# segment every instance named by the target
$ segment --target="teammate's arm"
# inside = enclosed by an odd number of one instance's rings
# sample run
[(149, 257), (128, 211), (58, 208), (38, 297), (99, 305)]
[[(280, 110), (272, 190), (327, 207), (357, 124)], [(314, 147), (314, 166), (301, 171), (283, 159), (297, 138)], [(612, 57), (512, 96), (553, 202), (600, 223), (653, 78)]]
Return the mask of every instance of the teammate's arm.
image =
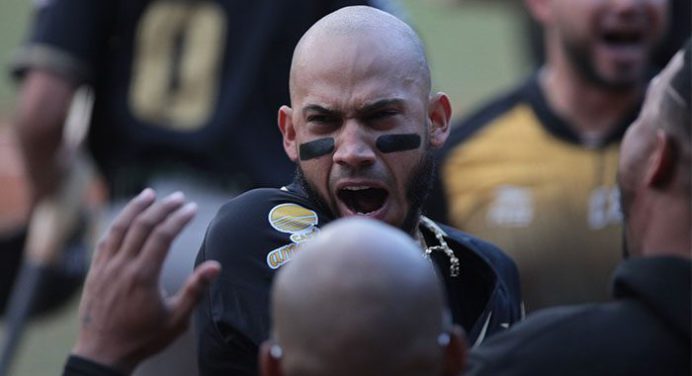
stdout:
[(70, 150), (66, 150), (63, 141), (63, 127), (71, 101), (76, 89), (75, 83), (60, 75), (44, 69), (33, 69), (28, 71), (21, 87), (15, 125), (32, 191), (32, 202), (34, 203), (52, 193), (60, 186), (61, 178), (68, 167)]

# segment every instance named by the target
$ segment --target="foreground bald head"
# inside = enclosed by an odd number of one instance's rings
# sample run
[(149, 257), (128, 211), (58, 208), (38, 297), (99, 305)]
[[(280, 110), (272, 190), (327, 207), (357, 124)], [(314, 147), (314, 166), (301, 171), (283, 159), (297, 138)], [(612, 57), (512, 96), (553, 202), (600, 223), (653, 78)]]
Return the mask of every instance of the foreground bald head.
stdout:
[(282, 269), (275, 280), (272, 295), (273, 335), (274, 345), (264, 344), (262, 351), (262, 369), (264, 375), (438, 375), (455, 374), (461, 370), (464, 353), (460, 330), (452, 326), (441, 285), (432, 266), (409, 236), (381, 222), (360, 218), (349, 218), (337, 221), (325, 227), (319, 235), (301, 248), (296, 257)]

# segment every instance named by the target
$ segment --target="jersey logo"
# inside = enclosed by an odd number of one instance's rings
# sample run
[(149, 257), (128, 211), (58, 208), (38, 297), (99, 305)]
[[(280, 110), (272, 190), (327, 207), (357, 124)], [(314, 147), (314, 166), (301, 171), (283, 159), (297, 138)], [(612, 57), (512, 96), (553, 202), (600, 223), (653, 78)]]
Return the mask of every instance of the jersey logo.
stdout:
[(532, 222), (534, 214), (534, 204), (531, 189), (513, 186), (505, 185), (496, 188), (495, 193), (495, 199), (488, 211), (487, 216), (487, 221), (492, 225), (508, 227), (524, 227), (528, 225)]
[(305, 231), (310, 229), (318, 223), (318, 217), (316, 212), (307, 209), (299, 205), (291, 203), (277, 205), (271, 209), (268, 216), (269, 224), (275, 229), (280, 232), (293, 234)]
[(623, 218), (620, 205), (620, 190), (616, 187), (601, 186), (594, 189), (591, 193), (589, 198), (588, 221), (589, 227), (594, 230), (602, 229), (610, 225), (617, 225), (621, 223)]
[(316, 212), (293, 203), (287, 203), (278, 205), (271, 209), (268, 216), (268, 220), (271, 226), (278, 231), (290, 234), (291, 243), (275, 249), (269, 252), (266, 259), (267, 265), (272, 269), (277, 269), (291, 259), (295, 254), (297, 246), (301, 243), (308, 240), (314, 236), (319, 232), (318, 223), (318, 217)]

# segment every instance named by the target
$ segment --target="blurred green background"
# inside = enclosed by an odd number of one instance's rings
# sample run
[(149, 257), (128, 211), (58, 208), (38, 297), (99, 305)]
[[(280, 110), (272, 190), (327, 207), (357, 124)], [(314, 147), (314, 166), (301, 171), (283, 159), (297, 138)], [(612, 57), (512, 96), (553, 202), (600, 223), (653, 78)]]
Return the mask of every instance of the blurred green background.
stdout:
[[(524, 50), (523, 30), (521, 22), (520, 2), (469, 0), (402, 0), (401, 4), (409, 15), (409, 20), (421, 35), (426, 45), (433, 74), (433, 83), (436, 90), (447, 92), (451, 97), (456, 117), (462, 116), (495, 94), (514, 85), (530, 68), (529, 60)], [(36, 319), (29, 326), (14, 365), (13, 376), (59, 375), (63, 362), (75, 339), (78, 296), (76, 296), (61, 309), (47, 316)], [(25, 36), (31, 12), (31, 2), (27, 0), (1, 0), (0, 8), (0, 126), (6, 126), (11, 119), (15, 100), (15, 87), (7, 73), (13, 52)]]

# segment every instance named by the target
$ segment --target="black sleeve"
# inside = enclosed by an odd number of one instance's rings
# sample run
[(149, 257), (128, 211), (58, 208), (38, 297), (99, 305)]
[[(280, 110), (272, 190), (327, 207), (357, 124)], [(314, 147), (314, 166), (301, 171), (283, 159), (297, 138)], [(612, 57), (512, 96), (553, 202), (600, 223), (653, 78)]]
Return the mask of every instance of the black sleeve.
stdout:
[(471, 242), (476, 248), (482, 252), (482, 256), (486, 259), (493, 268), (499, 280), (500, 287), (493, 298), (495, 306), (493, 310), (494, 314), (488, 330), (488, 335), (503, 331), (507, 328), (500, 327), (502, 323), (507, 323), (511, 325), (520, 321), (524, 318), (523, 305), (523, 300), (521, 295), (520, 276), (515, 262), (501, 250), (491, 243), (475, 238), (471, 238)]
[(121, 372), (92, 361), (88, 359), (72, 355), (70, 355), (67, 360), (63, 372), (63, 376), (125, 376)]
[(35, 11), (34, 18), (28, 39), (15, 56), (12, 69), (14, 74), (19, 77), (24, 74), (27, 70), (37, 68), (47, 69), (62, 75), (77, 82), (81, 82), (92, 78), (94, 66), (109, 42), (109, 31), (115, 18), (118, 1), (66, 0), (54, 0), (38, 6)]
[(223, 207), (210, 226), (197, 258), (197, 264), (207, 260), (218, 260), (222, 266), (222, 271), (204, 296), (195, 314), (195, 326), (197, 339), (198, 363), (201, 375), (257, 375), (257, 360), (259, 344), (268, 337), (270, 328), (269, 311), (269, 295), (272, 271), (266, 265), (266, 254), (283, 241), (275, 238), (276, 231), (269, 231), (265, 206), (266, 199), (253, 200), (239, 197)]

